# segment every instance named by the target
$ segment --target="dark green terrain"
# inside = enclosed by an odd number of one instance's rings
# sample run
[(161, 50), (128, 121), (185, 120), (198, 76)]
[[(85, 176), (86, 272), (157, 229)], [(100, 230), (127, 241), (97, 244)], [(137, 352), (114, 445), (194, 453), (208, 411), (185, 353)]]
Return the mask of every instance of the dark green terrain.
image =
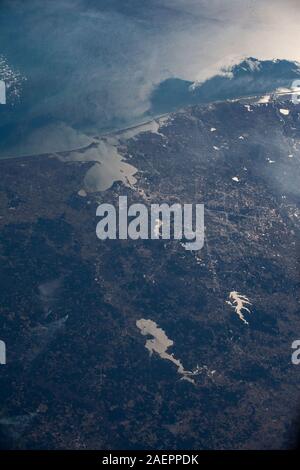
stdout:
[[(0, 333), (7, 346), (7, 364), (0, 367), (1, 431), (7, 447), (34, 449), (47, 448), (66, 449), (182, 449), (186, 448), (235, 449), (287, 448), (294, 444), (300, 400), (300, 367), (291, 364), (291, 343), (300, 337), (299, 294), (300, 163), (300, 131), (299, 108), (289, 103), (254, 104), (249, 107), (240, 102), (225, 102), (212, 105), (192, 107), (173, 115), (156, 133), (144, 132), (123, 143), (119, 150), (138, 171), (136, 184), (130, 188), (116, 182), (108, 191), (79, 196), (87, 170), (93, 164), (62, 160), (66, 155), (48, 155), (0, 161), (1, 180), (0, 185)], [(127, 195), (130, 203), (205, 203), (205, 247), (199, 252), (187, 252), (178, 241), (97, 240), (96, 235), (96, 207), (101, 202), (117, 203), (118, 195)], [(174, 365), (155, 354), (150, 357), (136, 323), (141, 318), (154, 320), (175, 343), (170, 350), (189, 371), (199, 366), (201, 372), (195, 376), (195, 384), (182, 380)], [(248, 325), (242, 322), (228, 301), (232, 290), (249, 297), (251, 314), (246, 314)], [(287, 116), (281, 109), (290, 110)]]

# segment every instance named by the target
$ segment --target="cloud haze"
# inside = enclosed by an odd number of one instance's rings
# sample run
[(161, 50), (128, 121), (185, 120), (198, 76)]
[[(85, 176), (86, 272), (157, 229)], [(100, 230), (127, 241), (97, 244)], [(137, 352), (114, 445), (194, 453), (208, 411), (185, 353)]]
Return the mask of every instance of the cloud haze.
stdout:
[(296, 0), (227, 0), (149, 0), (145, 2), (134, 0), (2, 0), (0, 8), (0, 53), (27, 78), (27, 92), (22, 112), (22, 119), (53, 119), (81, 129), (97, 130), (124, 125), (139, 119), (149, 106), (148, 99), (153, 86), (166, 78), (174, 76), (191, 80), (200, 80), (211, 76), (223, 65), (237, 61), (240, 57), (251, 56), (262, 58), (281, 58), (300, 60), (299, 44), (300, 36), (300, 6)]

